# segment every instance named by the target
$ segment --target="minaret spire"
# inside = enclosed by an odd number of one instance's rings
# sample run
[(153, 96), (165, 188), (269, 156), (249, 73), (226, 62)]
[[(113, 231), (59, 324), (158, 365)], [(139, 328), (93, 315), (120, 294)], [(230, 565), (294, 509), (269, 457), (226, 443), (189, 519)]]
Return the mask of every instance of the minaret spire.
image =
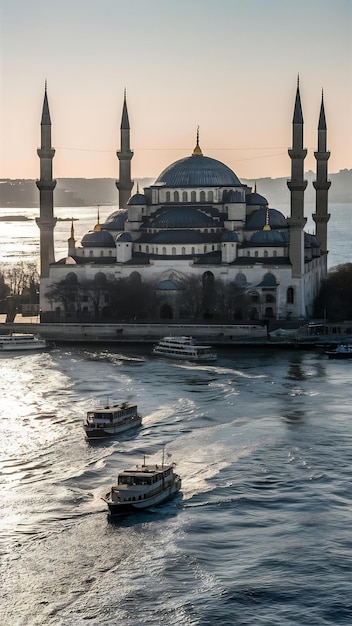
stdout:
[(203, 156), (202, 150), (201, 149), (199, 145), (199, 125), (197, 128), (196, 143), (196, 145), (193, 151), (192, 156)]
[[(316, 161), (316, 181), (312, 182), (316, 192), (316, 212), (312, 216), (316, 226), (316, 235), (321, 245), (321, 253), (327, 256), (327, 224), (330, 218), (328, 211), (328, 193), (331, 183), (327, 177), (328, 161), (330, 153), (327, 149), (327, 130), (325, 114), (324, 99), (323, 90), (322, 93), (318, 127), (318, 149), (314, 154)], [(326, 256), (324, 270), (326, 275), (327, 267), (327, 258)]]
[[(47, 83), (45, 80), (45, 86), (41, 122), (41, 146), (37, 151), (40, 161), (40, 179), (35, 182), (40, 193), (40, 215), (36, 222), (40, 230), (40, 260), (41, 264), (40, 273), (41, 279), (49, 277), (49, 265), (55, 261), (54, 254), (54, 229), (57, 220), (53, 215), (53, 193), (56, 183), (52, 176), (52, 162), (55, 152), (51, 144), (51, 123), (47, 92)], [(46, 286), (42, 280), (40, 283), (41, 289)]]
[[(306, 223), (306, 219), (304, 216), (304, 192), (308, 183), (304, 178), (304, 160), (308, 151), (303, 146), (303, 125), (304, 127), (300, 93), (299, 78), (298, 76), (292, 127), (292, 148), (287, 151), (291, 159), (291, 178), (287, 183), (290, 192), (290, 201), (291, 207), (290, 216), (287, 220), (290, 230), (290, 237), (289, 254), (292, 267), (292, 278), (302, 278), (304, 274), (304, 233), (303, 229)], [(306, 315), (305, 310), (303, 280), (301, 280), (302, 287), (300, 295), (297, 299), (298, 306), (297, 315)]]
[(131, 179), (131, 160), (133, 156), (133, 152), (130, 148), (130, 127), (127, 107), (126, 94), (126, 89), (124, 89), (124, 97), (122, 115), (120, 129), (120, 151), (116, 152), (119, 162), (119, 179), (116, 183), (116, 186), (119, 191), (119, 208), (125, 208), (130, 197), (133, 186), (133, 182)]

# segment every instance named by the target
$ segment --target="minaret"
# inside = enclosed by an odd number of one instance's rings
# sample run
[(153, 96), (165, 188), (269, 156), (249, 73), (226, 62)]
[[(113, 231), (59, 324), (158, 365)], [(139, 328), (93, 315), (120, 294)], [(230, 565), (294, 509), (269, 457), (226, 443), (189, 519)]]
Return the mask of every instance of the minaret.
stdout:
[(71, 224), (71, 232), (70, 237), (68, 240), (68, 256), (74, 256), (75, 254), (76, 248), (75, 243), (74, 226), (73, 219), (72, 217)]
[(45, 82), (45, 89), (41, 123), (41, 146), (37, 151), (40, 161), (40, 179), (35, 181), (40, 193), (40, 208), (39, 217), (36, 222), (40, 230), (40, 274), (41, 278), (49, 278), (49, 265), (55, 261), (54, 254), (54, 229), (57, 220), (53, 215), (53, 191), (56, 185), (56, 181), (52, 177), (52, 160), (55, 154), (55, 150), (51, 147), (51, 122), (47, 94), (47, 86)]
[[(321, 104), (318, 128), (318, 149), (314, 154), (317, 163), (316, 172), (316, 181), (312, 182), (316, 192), (316, 212), (312, 216), (316, 226), (316, 236), (321, 244), (321, 254), (327, 255), (327, 223), (331, 217), (328, 213), (328, 193), (331, 183), (327, 178), (327, 163), (331, 153), (327, 149), (327, 131), (325, 115), (323, 93), (322, 94)], [(326, 262), (325, 273), (327, 264)]]
[(121, 124), (120, 129), (120, 151), (116, 152), (119, 162), (119, 179), (116, 183), (116, 186), (119, 191), (119, 208), (126, 208), (127, 203), (131, 195), (132, 188), (134, 183), (131, 179), (131, 160), (133, 156), (133, 152), (130, 148), (130, 129), (126, 99), (126, 91), (125, 89)]
[[(306, 219), (304, 216), (304, 192), (308, 183), (304, 178), (304, 160), (308, 151), (303, 148), (303, 120), (298, 77), (293, 119), (292, 142), (292, 148), (287, 151), (291, 159), (291, 178), (287, 183), (290, 193), (291, 198), (290, 203), (291, 206), (290, 217), (286, 219), (290, 229), (290, 235), (289, 254), (292, 267), (292, 278), (303, 278), (304, 272), (304, 233), (303, 229), (306, 223)], [(303, 279), (301, 283), (300, 301), (297, 302), (299, 309), (298, 314), (305, 315), (304, 291)]]

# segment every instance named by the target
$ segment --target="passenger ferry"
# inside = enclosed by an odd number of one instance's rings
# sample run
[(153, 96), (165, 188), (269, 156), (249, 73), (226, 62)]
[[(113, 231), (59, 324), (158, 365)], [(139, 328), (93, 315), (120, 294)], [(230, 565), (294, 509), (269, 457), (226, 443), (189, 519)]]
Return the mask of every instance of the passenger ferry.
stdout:
[(217, 359), (217, 354), (214, 349), (210, 346), (199, 345), (195, 344), (193, 338), (188, 336), (177, 336), (179, 337), (168, 336), (161, 339), (157, 345), (152, 350), (152, 355), (154, 356), (185, 360), (200, 361), (213, 361)]
[(141, 425), (142, 418), (137, 409), (137, 405), (124, 402), (119, 404), (108, 405), (89, 410), (83, 423), (84, 430), (88, 439), (98, 439), (107, 438), (124, 432), (130, 429)]
[(50, 347), (47, 341), (34, 334), (16, 334), (12, 333), (7, 335), (0, 335), (0, 351), (17, 351), (40, 350)]
[(182, 482), (180, 476), (174, 472), (174, 463), (164, 464), (164, 453), (162, 464), (149, 465), (145, 463), (145, 459), (142, 465), (137, 465), (135, 468), (123, 471), (118, 475), (117, 484), (112, 486), (109, 492), (102, 498), (107, 504), (111, 515), (122, 515), (133, 512), (137, 512), (151, 506), (157, 505), (176, 495), (180, 491)]

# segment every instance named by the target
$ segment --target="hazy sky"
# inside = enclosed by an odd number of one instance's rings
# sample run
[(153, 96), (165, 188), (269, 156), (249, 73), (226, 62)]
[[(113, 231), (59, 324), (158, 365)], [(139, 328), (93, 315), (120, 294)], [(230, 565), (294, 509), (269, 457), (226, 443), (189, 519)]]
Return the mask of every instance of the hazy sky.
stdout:
[(53, 164), (55, 177), (119, 177), (116, 151), (119, 147), (123, 92), (126, 87), (131, 129), (132, 177), (156, 177), (168, 164), (193, 152), (198, 124), (203, 153), (226, 163), (241, 178), (290, 176), (290, 162), (286, 149), (291, 145), (292, 118), (297, 76), (299, 72), (304, 122), (304, 144), (309, 149), (304, 168), (315, 170), (314, 150), (317, 146), (317, 129), (322, 87), (328, 128), (329, 172), (352, 167), (352, 0), (1, 0), (1, 61), (0, 178), (38, 178), (39, 162), (36, 151), (40, 141), (40, 122), (45, 80), (47, 78), (53, 142), (56, 152)]

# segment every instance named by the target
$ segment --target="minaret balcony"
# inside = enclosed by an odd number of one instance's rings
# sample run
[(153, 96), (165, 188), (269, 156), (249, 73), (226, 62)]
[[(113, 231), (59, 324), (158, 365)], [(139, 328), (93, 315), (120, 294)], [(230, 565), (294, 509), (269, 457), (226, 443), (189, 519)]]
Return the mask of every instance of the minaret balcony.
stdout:
[(312, 218), (316, 224), (326, 224), (330, 219), (330, 214), (327, 213), (323, 215), (315, 213), (316, 214), (312, 214)]
[(36, 180), (36, 184), (37, 188), (41, 191), (52, 191), (55, 189), (57, 182), (55, 179), (50, 180), (46, 181), (47, 180)]
[(319, 181), (317, 180), (312, 182), (314, 189), (317, 190), (325, 191), (329, 190), (329, 189), (331, 185), (331, 181)]
[(288, 180), (287, 183), (287, 185), (290, 191), (303, 191), (306, 189), (308, 182), (305, 180), (298, 182), (290, 180)]
[(288, 153), (291, 159), (305, 159), (305, 158), (307, 154), (307, 149), (302, 148), (302, 149), (297, 148), (293, 148), (288, 150)]
[(119, 160), (131, 160), (133, 156), (134, 152), (130, 150), (126, 151), (124, 151), (120, 150), (122, 151), (117, 151), (116, 154)]
[(37, 154), (39, 157), (40, 158), (46, 158), (51, 159), (54, 157), (55, 153), (55, 149), (51, 148), (42, 147), (37, 149)]
[(330, 157), (330, 151), (323, 151), (325, 152), (316, 151), (315, 153), (314, 151), (314, 156), (317, 161), (327, 161)]

